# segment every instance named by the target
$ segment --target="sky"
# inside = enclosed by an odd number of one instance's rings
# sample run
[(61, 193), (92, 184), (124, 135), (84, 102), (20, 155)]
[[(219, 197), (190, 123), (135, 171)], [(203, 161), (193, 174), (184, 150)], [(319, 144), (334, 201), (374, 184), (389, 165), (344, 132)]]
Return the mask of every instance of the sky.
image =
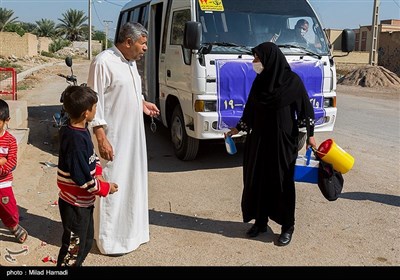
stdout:
[[(14, 17), (18, 17), (18, 21), (33, 23), (42, 19), (52, 19), (57, 25), (59, 22), (58, 18), (63, 18), (62, 14), (71, 9), (82, 10), (87, 14), (90, 1), (92, 2), (92, 24), (95, 30), (107, 31), (108, 37), (113, 39), (120, 9), (129, 1), (114, 0), (70, 0), (66, 1), (60, 0), (0, 0), (0, 7), (14, 11)], [(311, 4), (318, 15), (324, 28), (333, 29), (358, 28), (363, 26), (372, 24), (374, 0), (310, 0)], [(400, 19), (400, 0), (380, 0), (379, 12), (379, 16), (378, 20), (393, 19)], [(242, 0), (246, 2), (252, 0)]]

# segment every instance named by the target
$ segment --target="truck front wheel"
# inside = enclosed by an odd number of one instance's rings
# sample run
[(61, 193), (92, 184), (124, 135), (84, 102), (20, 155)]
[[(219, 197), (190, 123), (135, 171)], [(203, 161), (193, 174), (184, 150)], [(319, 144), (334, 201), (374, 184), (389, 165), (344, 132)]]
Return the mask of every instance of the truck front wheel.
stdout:
[(199, 146), (199, 140), (188, 136), (186, 132), (184, 119), (182, 111), (178, 104), (174, 109), (171, 119), (170, 126), (170, 132), (174, 150), (176, 156), (181, 160), (187, 161), (192, 160), (196, 158)]

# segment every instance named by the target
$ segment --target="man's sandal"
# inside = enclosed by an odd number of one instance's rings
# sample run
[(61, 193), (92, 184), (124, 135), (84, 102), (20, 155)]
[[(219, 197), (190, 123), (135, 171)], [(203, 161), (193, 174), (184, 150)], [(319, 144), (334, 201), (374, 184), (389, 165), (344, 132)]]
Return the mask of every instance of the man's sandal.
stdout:
[(15, 230), (10, 229), (11, 233), (15, 236), (15, 238), (19, 243), (23, 243), (27, 240), (28, 236), (28, 232), (20, 225), (18, 224)]

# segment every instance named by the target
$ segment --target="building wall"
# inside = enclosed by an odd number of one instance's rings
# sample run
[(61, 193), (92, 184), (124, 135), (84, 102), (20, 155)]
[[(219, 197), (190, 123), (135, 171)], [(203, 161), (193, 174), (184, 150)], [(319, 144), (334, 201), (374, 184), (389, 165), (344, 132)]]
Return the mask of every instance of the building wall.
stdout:
[[(358, 42), (356, 39), (356, 48), (354, 49), (361, 51), (368, 51), (368, 53), (371, 49), (372, 43), (372, 26), (360, 26), (360, 28), (354, 30), (359, 39)], [(400, 20), (395, 19), (392, 19), (388, 20), (382, 20), (379, 25), (378, 28), (378, 32), (377, 36), (378, 42), (378, 49), (379, 47), (381, 34), (387, 32), (400, 32)], [(365, 40), (362, 39), (364, 38)]]
[(37, 36), (26, 32), (23, 36), (19, 36), (16, 32), (0, 32), (0, 56), (9, 56), (13, 55), (17, 57), (34, 56), (38, 54), (37, 48), (38, 44)]
[[(30, 56), (28, 57), (36, 56), (43, 51), (49, 52), (49, 47), (52, 42), (51, 38), (45, 37), (39, 37), (39, 38), (35, 35), (30, 33), (26, 33), (22, 36), (20, 36), (14, 32), (0, 32), (0, 56), (7, 57), (13, 55), (17, 57), (21, 57)], [(79, 49), (87, 51), (88, 45), (88, 41), (83, 41), (81, 42), (73, 42), (73, 48)], [(102, 51), (102, 46), (101, 42), (96, 41), (92, 41), (92, 53), (96, 54)]]
[(53, 42), (50, 38), (46, 37), (39, 37), (38, 40), (38, 45), (37, 47), (39, 55), (42, 51), (44, 51), (48, 52), (49, 51), (49, 47), (52, 42)]
[[(354, 30), (356, 37), (359, 40), (356, 40), (355, 50), (362, 51), (368, 51), (371, 49), (372, 41), (372, 30), (371, 26), (362, 26), (358, 29)], [(379, 39), (379, 32), (377, 35)], [(377, 29), (380, 30), (380, 28)]]
[(388, 20), (382, 20), (381, 23), (382, 28), (382, 32), (388, 31), (392, 31), (395, 30), (400, 31), (400, 19), (392, 19)]
[(369, 63), (369, 52), (364, 52), (354, 51), (350, 53), (346, 56), (341, 56), (347, 54), (340, 51), (333, 51), (333, 56), (339, 55), (337, 56), (339, 57), (334, 57), (334, 61), (337, 63), (346, 64), (357, 65), (361, 66), (362, 65), (368, 65)]
[[(388, 20), (382, 20), (379, 25), (377, 37), (378, 43), (378, 50), (377, 57), (378, 65), (384, 67), (400, 76), (400, 20), (396, 19), (392, 19)], [(356, 36), (355, 51), (344, 57), (340, 57), (334, 58), (336, 62), (351, 64), (369, 64), (369, 57), (372, 44), (372, 30), (371, 26), (360, 26), (360, 28), (354, 30)], [(341, 47), (341, 34), (342, 30), (334, 29), (327, 29), (327, 35), (332, 45), (332, 51), (333, 55), (343, 55), (340, 51)]]
[[(74, 45), (72, 46), (74, 49), (78, 49), (86, 51), (88, 50), (88, 41), (76, 41), (72, 43)], [(92, 40), (91, 43), (92, 53), (96, 54), (102, 51), (102, 43), (98, 41)]]
[(341, 36), (342, 30), (334, 29), (327, 29), (327, 35), (328, 39), (332, 45), (331, 50), (341, 50)]
[(378, 65), (382, 66), (400, 76), (400, 32), (384, 32), (379, 35), (378, 61)]

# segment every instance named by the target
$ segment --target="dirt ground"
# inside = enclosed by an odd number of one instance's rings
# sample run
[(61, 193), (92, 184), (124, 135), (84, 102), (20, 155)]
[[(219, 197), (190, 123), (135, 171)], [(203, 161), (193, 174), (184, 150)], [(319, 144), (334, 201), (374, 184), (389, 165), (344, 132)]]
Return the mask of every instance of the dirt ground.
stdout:
[[(29, 230), (30, 236), (25, 244), (18, 244), (4, 227), (0, 227), (0, 266), (35, 266), (54, 267), (60, 243), (61, 227), (57, 203), (56, 170), (54, 166), (57, 162), (57, 131), (52, 125), (52, 115), (60, 109), (59, 99), (61, 90), (67, 85), (64, 80), (56, 76), (57, 73), (69, 74), (68, 68), (61, 64), (36, 71), (24, 81), (30, 84), (29, 89), (19, 92), (19, 99), (27, 100), (30, 132), (28, 144), (15, 172), (15, 191), (21, 214), (21, 224)], [(254, 255), (259, 255), (261, 251), (257, 246), (260, 242), (244, 240), (234, 235), (248, 228), (242, 224), (236, 200), (230, 200), (231, 197), (240, 197), (241, 183), (234, 183), (229, 180), (229, 168), (218, 169), (214, 167), (219, 176), (226, 176), (227, 184), (233, 183), (238, 187), (219, 202), (213, 197), (209, 197), (209, 201), (196, 201), (196, 205), (186, 206), (187, 199), (193, 199), (192, 194), (188, 198), (182, 197), (174, 204), (152, 207), (161, 200), (150, 197), (150, 219), (154, 222), (151, 226), (152, 238), (152, 247), (140, 247), (136, 252), (120, 257), (102, 256), (95, 245), (85, 263), (88, 266), (189, 266), (198, 265), (202, 266), (248, 266), (259, 265), (255, 258), (242, 261), (231, 261), (249, 250), (254, 250)], [(347, 85), (338, 85), (339, 90), (355, 96), (376, 96), (378, 93), (381, 98), (399, 102), (399, 90), (395, 88), (379, 89)], [(308, 264), (327, 266), (328, 260), (305, 260), (310, 257), (300, 246), (290, 245), (303, 261), (299, 261), (300, 265)], [(89, 61), (83, 59), (74, 61), (74, 70), (79, 82), (83, 82), (86, 78)], [(156, 167), (149, 180), (152, 189), (150, 193), (163, 192), (159, 188), (164, 182)], [(285, 261), (285, 249), (270, 248), (276, 259), (267, 261), (273, 266), (288, 265)], [(218, 244), (221, 256), (217, 263), (202, 256), (212, 249), (214, 243)], [(383, 266), (398, 266), (400, 262), (396, 257), (373, 260)], [(196, 230), (197, 236), (192, 233), (183, 236), (182, 232), (198, 227), (203, 224), (207, 227), (207, 231)], [(189, 162), (178, 166), (182, 170), (181, 175), (193, 172)], [(192, 207), (190, 219), (178, 213), (185, 207)], [(357, 254), (367, 249), (365, 244), (349, 244), (349, 248), (357, 247)], [(192, 249), (208, 244), (199, 256), (193, 256)], [(218, 226), (223, 229), (210, 229), (210, 220), (220, 219)], [(170, 219), (174, 219), (182, 228), (167, 228)], [(203, 177), (197, 183), (206, 189), (207, 182), (213, 178)], [(319, 248), (311, 245), (311, 255), (318, 255)], [(234, 165), (234, 172), (240, 172), (240, 159)], [(271, 235), (260, 240), (268, 243), (273, 243)], [(310, 231), (306, 237), (312, 242), (316, 237)], [(340, 265), (340, 257), (333, 260), (332, 266)], [(215, 240), (210, 240), (207, 233), (215, 233)], [(213, 214), (213, 207), (225, 214)], [(148, 149), (158, 149), (150, 141)], [(232, 221), (223, 223), (226, 214)], [(233, 243), (238, 248), (232, 252), (230, 247)], [(160, 260), (159, 254), (166, 254), (167, 258)], [(347, 265), (358, 266), (363, 264), (355, 262)], [(351, 226), (342, 225), (341, 232)], [(155, 156), (150, 150), (149, 161)], [(174, 155), (164, 154), (165, 160)], [(216, 196), (222, 194), (217, 190), (213, 190)], [(323, 231), (328, 230), (329, 225), (325, 224)], [(181, 193), (177, 190), (174, 194), (179, 197)], [(277, 227), (271, 226), (274, 232), (278, 231)], [(225, 239), (230, 240), (220, 248)], [(396, 248), (389, 255), (396, 255)], [(220, 209), (219, 204), (224, 205), (225, 209)], [(157, 243), (162, 243), (164, 247), (158, 247)], [(201, 169), (196, 171), (202, 177)], [(201, 167), (202, 161), (201, 157), (198, 161)], [(172, 173), (172, 167), (166, 173)], [(162, 235), (157, 235), (160, 231), (164, 231)], [(142, 260), (140, 253), (146, 256)], [(204, 210), (201, 205), (208, 206)], [(283, 250), (281, 255), (277, 250)], [(173, 179), (179, 181), (178, 176)], [(312, 205), (316, 201), (309, 201)], [(186, 225), (193, 224), (193, 228)], [(193, 189), (194, 195), (197, 189)]]

